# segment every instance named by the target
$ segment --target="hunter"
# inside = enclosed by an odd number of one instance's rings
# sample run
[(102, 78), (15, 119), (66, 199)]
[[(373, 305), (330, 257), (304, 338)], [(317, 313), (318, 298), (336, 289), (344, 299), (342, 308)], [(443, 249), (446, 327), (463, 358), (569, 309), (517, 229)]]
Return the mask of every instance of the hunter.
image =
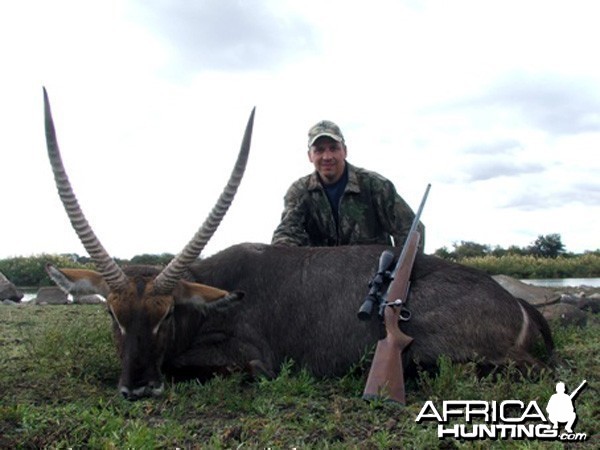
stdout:
[[(281, 221), (273, 233), (272, 244), (292, 246), (329, 246), (383, 244), (401, 247), (405, 241), (415, 215), (406, 202), (398, 195), (392, 182), (377, 173), (353, 166), (346, 161), (347, 147), (341, 129), (332, 121), (322, 120), (310, 128), (308, 134), (308, 158), (316, 170), (293, 183), (286, 193)], [(424, 248), (424, 225), (420, 223), (421, 240), (419, 246), (421, 253)]]

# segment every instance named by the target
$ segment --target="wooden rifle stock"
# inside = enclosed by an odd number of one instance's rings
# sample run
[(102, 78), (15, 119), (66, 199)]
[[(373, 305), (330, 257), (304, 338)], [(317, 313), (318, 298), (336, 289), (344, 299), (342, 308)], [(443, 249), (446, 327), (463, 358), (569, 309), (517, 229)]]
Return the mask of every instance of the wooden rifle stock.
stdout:
[(418, 211), (416, 215), (394, 271), (393, 277), (382, 303), (384, 323), (386, 331), (386, 337), (379, 340), (376, 349), (363, 394), (363, 399), (370, 400), (377, 398), (386, 398), (402, 404), (406, 404), (406, 399), (403, 370), (402, 353), (412, 342), (413, 338), (403, 333), (398, 326), (400, 318), (402, 304), (406, 301), (408, 295), (412, 268), (417, 254), (421, 236), (417, 230), (421, 213), (431, 185), (428, 185)]

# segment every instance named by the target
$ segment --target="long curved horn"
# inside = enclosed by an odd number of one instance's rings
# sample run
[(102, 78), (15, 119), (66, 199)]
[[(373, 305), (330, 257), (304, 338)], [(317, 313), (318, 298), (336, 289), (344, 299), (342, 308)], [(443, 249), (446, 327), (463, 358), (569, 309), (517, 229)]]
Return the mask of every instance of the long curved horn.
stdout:
[(200, 228), (185, 247), (155, 279), (155, 292), (160, 293), (170, 293), (187, 268), (199, 255), (214, 234), (217, 228), (231, 204), (243, 177), (249, 153), (254, 119), (255, 108), (253, 108), (247, 123), (240, 150), (235, 165), (228, 182), (217, 202)]
[(107, 283), (112, 290), (121, 290), (127, 283), (127, 278), (121, 269), (106, 251), (94, 233), (87, 221), (79, 205), (64, 168), (58, 145), (48, 97), (46, 90), (43, 87), (45, 119), (45, 132), (49, 159), (54, 174), (55, 182), (61, 200), (72, 225), (83, 245)]

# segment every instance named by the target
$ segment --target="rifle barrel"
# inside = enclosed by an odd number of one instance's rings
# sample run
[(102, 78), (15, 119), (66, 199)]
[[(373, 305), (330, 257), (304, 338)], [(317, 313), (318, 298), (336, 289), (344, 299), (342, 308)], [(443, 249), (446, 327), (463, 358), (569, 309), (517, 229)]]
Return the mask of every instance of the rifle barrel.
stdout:
[(417, 227), (420, 220), (420, 217), (424, 208), (431, 186), (431, 183), (428, 183), (424, 194), (419, 207), (416, 214), (410, 229), (409, 234), (415, 231)]
[(582, 382), (569, 396), (572, 400), (575, 397), (580, 390), (587, 382), (588, 381), (584, 379)]
[[(408, 256), (408, 252), (411, 251), (408, 244), (410, 240), (411, 236), (417, 233), (417, 228), (420, 221), (420, 217), (424, 208), (431, 186), (431, 183), (428, 183), (420, 204), (416, 214), (413, 221), (400, 255), (398, 259), (395, 267), (392, 273), (392, 280), (396, 277), (401, 267), (405, 262)], [(412, 271), (412, 260), (410, 264)], [(387, 294), (384, 298), (387, 299)], [(406, 300), (405, 298), (402, 300)]]

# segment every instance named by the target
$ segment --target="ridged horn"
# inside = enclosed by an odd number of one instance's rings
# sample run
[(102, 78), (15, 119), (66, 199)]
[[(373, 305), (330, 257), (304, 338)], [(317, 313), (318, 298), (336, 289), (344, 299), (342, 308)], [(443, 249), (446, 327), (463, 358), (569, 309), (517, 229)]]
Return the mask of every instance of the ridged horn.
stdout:
[(249, 117), (238, 156), (228, 182), (215, 205), (202, 225), (185, 247), (167, 266), (155, 279), (155, 292), (164, 294), (170, 293), (189, 265), (196, 260), (217, 229), (230, 206), (234, 198), (244, 173), (249, 154), (255, 111), (254, 107)]
[(112, 290), (121, 290), (127, 283), (127, 278), (121, 269), (105, 250), (88, 223), (78, 203), (63, 165), (58, 145), (47, 92), (43, 87), (45, 120), (45, 129), (48, 154), (59, 196), (70, 221), (80, 240), (83, 245), (107, 283)]

